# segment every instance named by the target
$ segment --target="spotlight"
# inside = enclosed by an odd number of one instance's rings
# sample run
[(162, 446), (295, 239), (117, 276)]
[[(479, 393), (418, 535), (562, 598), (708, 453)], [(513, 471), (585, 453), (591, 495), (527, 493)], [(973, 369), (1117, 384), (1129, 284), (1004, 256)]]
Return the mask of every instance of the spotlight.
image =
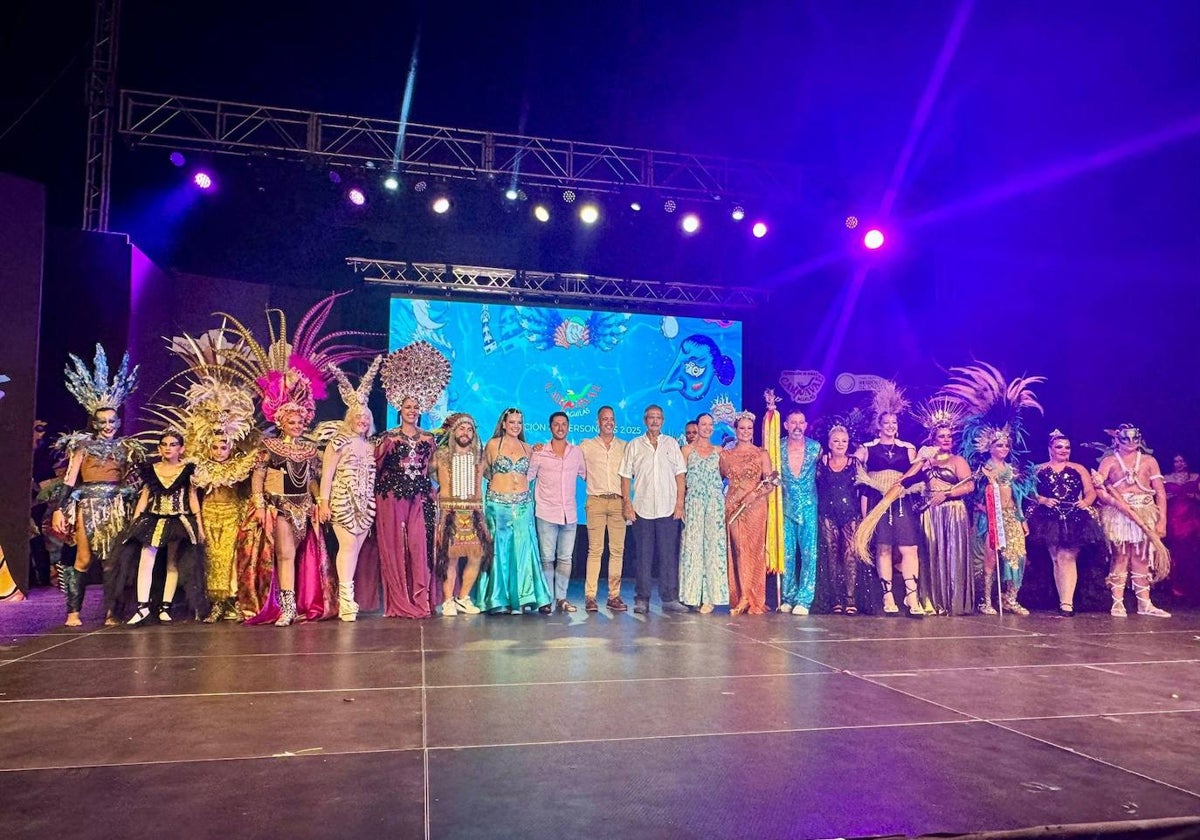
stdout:
[(445, 214), (450, 209), (451, 203), (447, 197), (443, 196), (438, 196), (432, 203), (431, 207), (434, 212), (438, 214)]
[(547, 208), (543, 205), (540, 204), (534, 207), (533, 212), (534, 217), (540, 222), (548, 222), (550, 218), (550, 214)]
[(745, 217), (745, 209), (740, 205), (736, 205), (731, 212), (731, 216), (734, 221), (742, 221)]
[(399, 187), (399, 179), (393, 174), (387, 176), (384, 181), (383, 184), (386, 189), (390, 191), (396, 191)]
[(564, 202), (569, 204), (574, 202), (576, 199), (576, 195), (574, 191), (570, 189), (565, 189), (562, 194), (562, 199)]
[(589, 225), (593, 224), (599, 219), (599, 210), (596, 205), (589, 203), (581, 206), (579, 213), (581, 221)]
[(664, 203), (663, 208), (665, 212), (670, 213), (674, 213), (677, 208), (676, 202), (672, 199), (667, 199)]
[(180, 151), (173, 151), (169, 156), (169, 161), (176, 167), (183, 167), (186, 163), (186, 158)]
[(630, 202), (630, 209), (635, 212), (640, 212), (642, 208), (641, 202), (636, 201)]
[(413, 188), (415, 192), (420, 193), (425, 192), (428, 186), (427, 181), (423, 180), (418, 180), (415, 184)]
[(328, 170), (327, 176), (330, 182), (336, 185), (342, 183), (342, 178), (340, 174), (335, 170)]
[(202, 190), (209, 190), (214, 186), (214, 182), (211, 176), (207, 172), (201, 171), (195, 174), (192, 180), (195, 186)]
[(752, 229), (752, 233), (755, 238), (763, 238), (766, 234), (768, 230), (767, 225), (761, 221), (755, 223)]
[(851, 215), (846, 217), (845, 222), (845, 227), (851, 230), (855, 229), (859, 225), (859, 220), (855, 215)]
[(884, 244), (884, 234), (878, 229), (871, 229), (864, 235), (863, 242), (864, 246), (870, 250), (877, 250)]
[(684, 232), (688, 234), (694, 234), (700, 227), (700, 219), (695, 213), (688, 213), (681, 219), (681, 227)]
[(348, 189), (347, 193), (347, 198), (352, 205), (360, 207), (366, 204), (366, 194), (360, 189), (356, 187)]
[(505, 193), (505, 198), (510, 201), (516, 201), (520, 197), (520, 193), (515, 186), (510, 186)]

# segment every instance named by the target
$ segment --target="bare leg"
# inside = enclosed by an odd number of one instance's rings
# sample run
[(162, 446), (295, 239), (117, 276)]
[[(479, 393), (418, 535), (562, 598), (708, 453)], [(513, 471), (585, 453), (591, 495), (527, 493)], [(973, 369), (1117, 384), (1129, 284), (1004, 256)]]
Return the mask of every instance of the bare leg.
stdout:
[(1074, 613), (1073, 601), (1077, 583), (1077, 562), (1078, 548), (1056, 547), (1053, 554), (1054, 576), (1056, 588), (1059, 598), (1060, 611)]
[(890, 545), (882, 546), (877, 546), (876, 564), (883, 590), (883, 609), (885, 614), (898, 614), (899, 610), (895, 602), (893, 592), (893, 574), (892, 549)]
[(905, 585), (904, 603), (911, 617), (925, 616), (925, 610), (921, 605), (917, 590), (917, 584), (919, 572), (919, 562), (917, 546), (899, 546), (901, 575)]

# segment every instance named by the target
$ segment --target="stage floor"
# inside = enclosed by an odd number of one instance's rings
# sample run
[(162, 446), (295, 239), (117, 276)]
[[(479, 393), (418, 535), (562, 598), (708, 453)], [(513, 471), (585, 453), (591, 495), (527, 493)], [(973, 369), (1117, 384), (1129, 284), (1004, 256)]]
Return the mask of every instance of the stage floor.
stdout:
[(619, 836), (634, 838), (791, 838), (979, 831), (1053, 824), (1188, 817), (1200, 814), (1200, 612), (1166, 620), (1085, 613), (1071, 620), (1036, 614), (1027, 618), (744, 617), (652, 614), (439, 618), (419, 622), (366, 616), (354, 625), (333, 621), (284, 629), (187, 623), (136, 629), (99, 629), (99, 592), (92, 588), (82, 631), (60, 627), (61, 595), (41, 588), (24, 604), (0, 604), (0, 810), (5, 838), (263, 837), (516, 838)]

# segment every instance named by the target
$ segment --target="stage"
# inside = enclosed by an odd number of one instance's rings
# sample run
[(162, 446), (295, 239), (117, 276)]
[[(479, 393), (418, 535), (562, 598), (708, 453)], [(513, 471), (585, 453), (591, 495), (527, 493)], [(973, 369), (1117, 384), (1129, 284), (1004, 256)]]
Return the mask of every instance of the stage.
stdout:
[(439, 618), (420, 622), (365, 616), (353, 625), (332, 621), (283, 629), (185, 623), (137, 629), (100, 629), (99, 587), (89, 591), (83, 631), (60, 627), (61, 595), (38, 588), (29, 603), (0, 605), (0, 788), (5, 838), (214, 837), (530, 838), (534, 837), (761, 838), (859, 836), (1017, 829), (1039, 825), (1158, 820), (1200, 814), (1200, 613), (1163, 620), (1092, 613), (1075, 617), (886, 619), (882, 617), (675, 615), (607, 615)]

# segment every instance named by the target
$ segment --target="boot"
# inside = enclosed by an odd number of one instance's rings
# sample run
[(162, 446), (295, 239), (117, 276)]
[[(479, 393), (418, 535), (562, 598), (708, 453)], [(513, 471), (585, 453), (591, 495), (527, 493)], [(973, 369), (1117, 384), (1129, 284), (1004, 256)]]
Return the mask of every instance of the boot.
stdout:
[(281, 611), (279, 618), (275, 621), (275, 626), (284, 627), (292, 625), (295, 621), (297, 613), (296, 607), (295, 594), (294, 590), (280, 590), (279, 595), (279, 603)]
[(1004, 597), (1004, 607), (1015, 615), (1024, 616), (1029, 615), (1029, 610), (1017, 602), (1017, 597), (1018, 589), (1014, 588), (1010, 586), (1005, 592)]
[(219, 599), (210, 595), (209, 599), (212, 605), (209, 614), (203, 619), (203, 623), (212, 624), (217, 622), (224, 617), (226, 609), (226, 600)]
[(982, 579), (983, 586), (979, 602), (977, 606), (977, 610), (980, 614), (987, 615), (997, 615), (997, 611), (992, 602), (992, 589), (994, 581), (994, 573), (989, 574), (985, 572)]
[(1171, 617), (1170, 613), (1153, 605), (1150, 596), (1150, 575), (1146, 573), (1131, 573), (1132, 585), (1137, 602), (1137, 614), (1154, 617)]
[(340, 620), (348, 622), (356, 621), (357, 615), (359, 611), (359, 607), (354, 599), (354, 586), (352, 582), (339, 583), (338, 588), (338, 615)]
[(64, 566), (60, 571), (60, 579), (66, 600), (66, 626), (80, 626), (82, 622), (79, 615), (84, 600), (86, 589), (86, 572), (81, 572), (72, 566)]

